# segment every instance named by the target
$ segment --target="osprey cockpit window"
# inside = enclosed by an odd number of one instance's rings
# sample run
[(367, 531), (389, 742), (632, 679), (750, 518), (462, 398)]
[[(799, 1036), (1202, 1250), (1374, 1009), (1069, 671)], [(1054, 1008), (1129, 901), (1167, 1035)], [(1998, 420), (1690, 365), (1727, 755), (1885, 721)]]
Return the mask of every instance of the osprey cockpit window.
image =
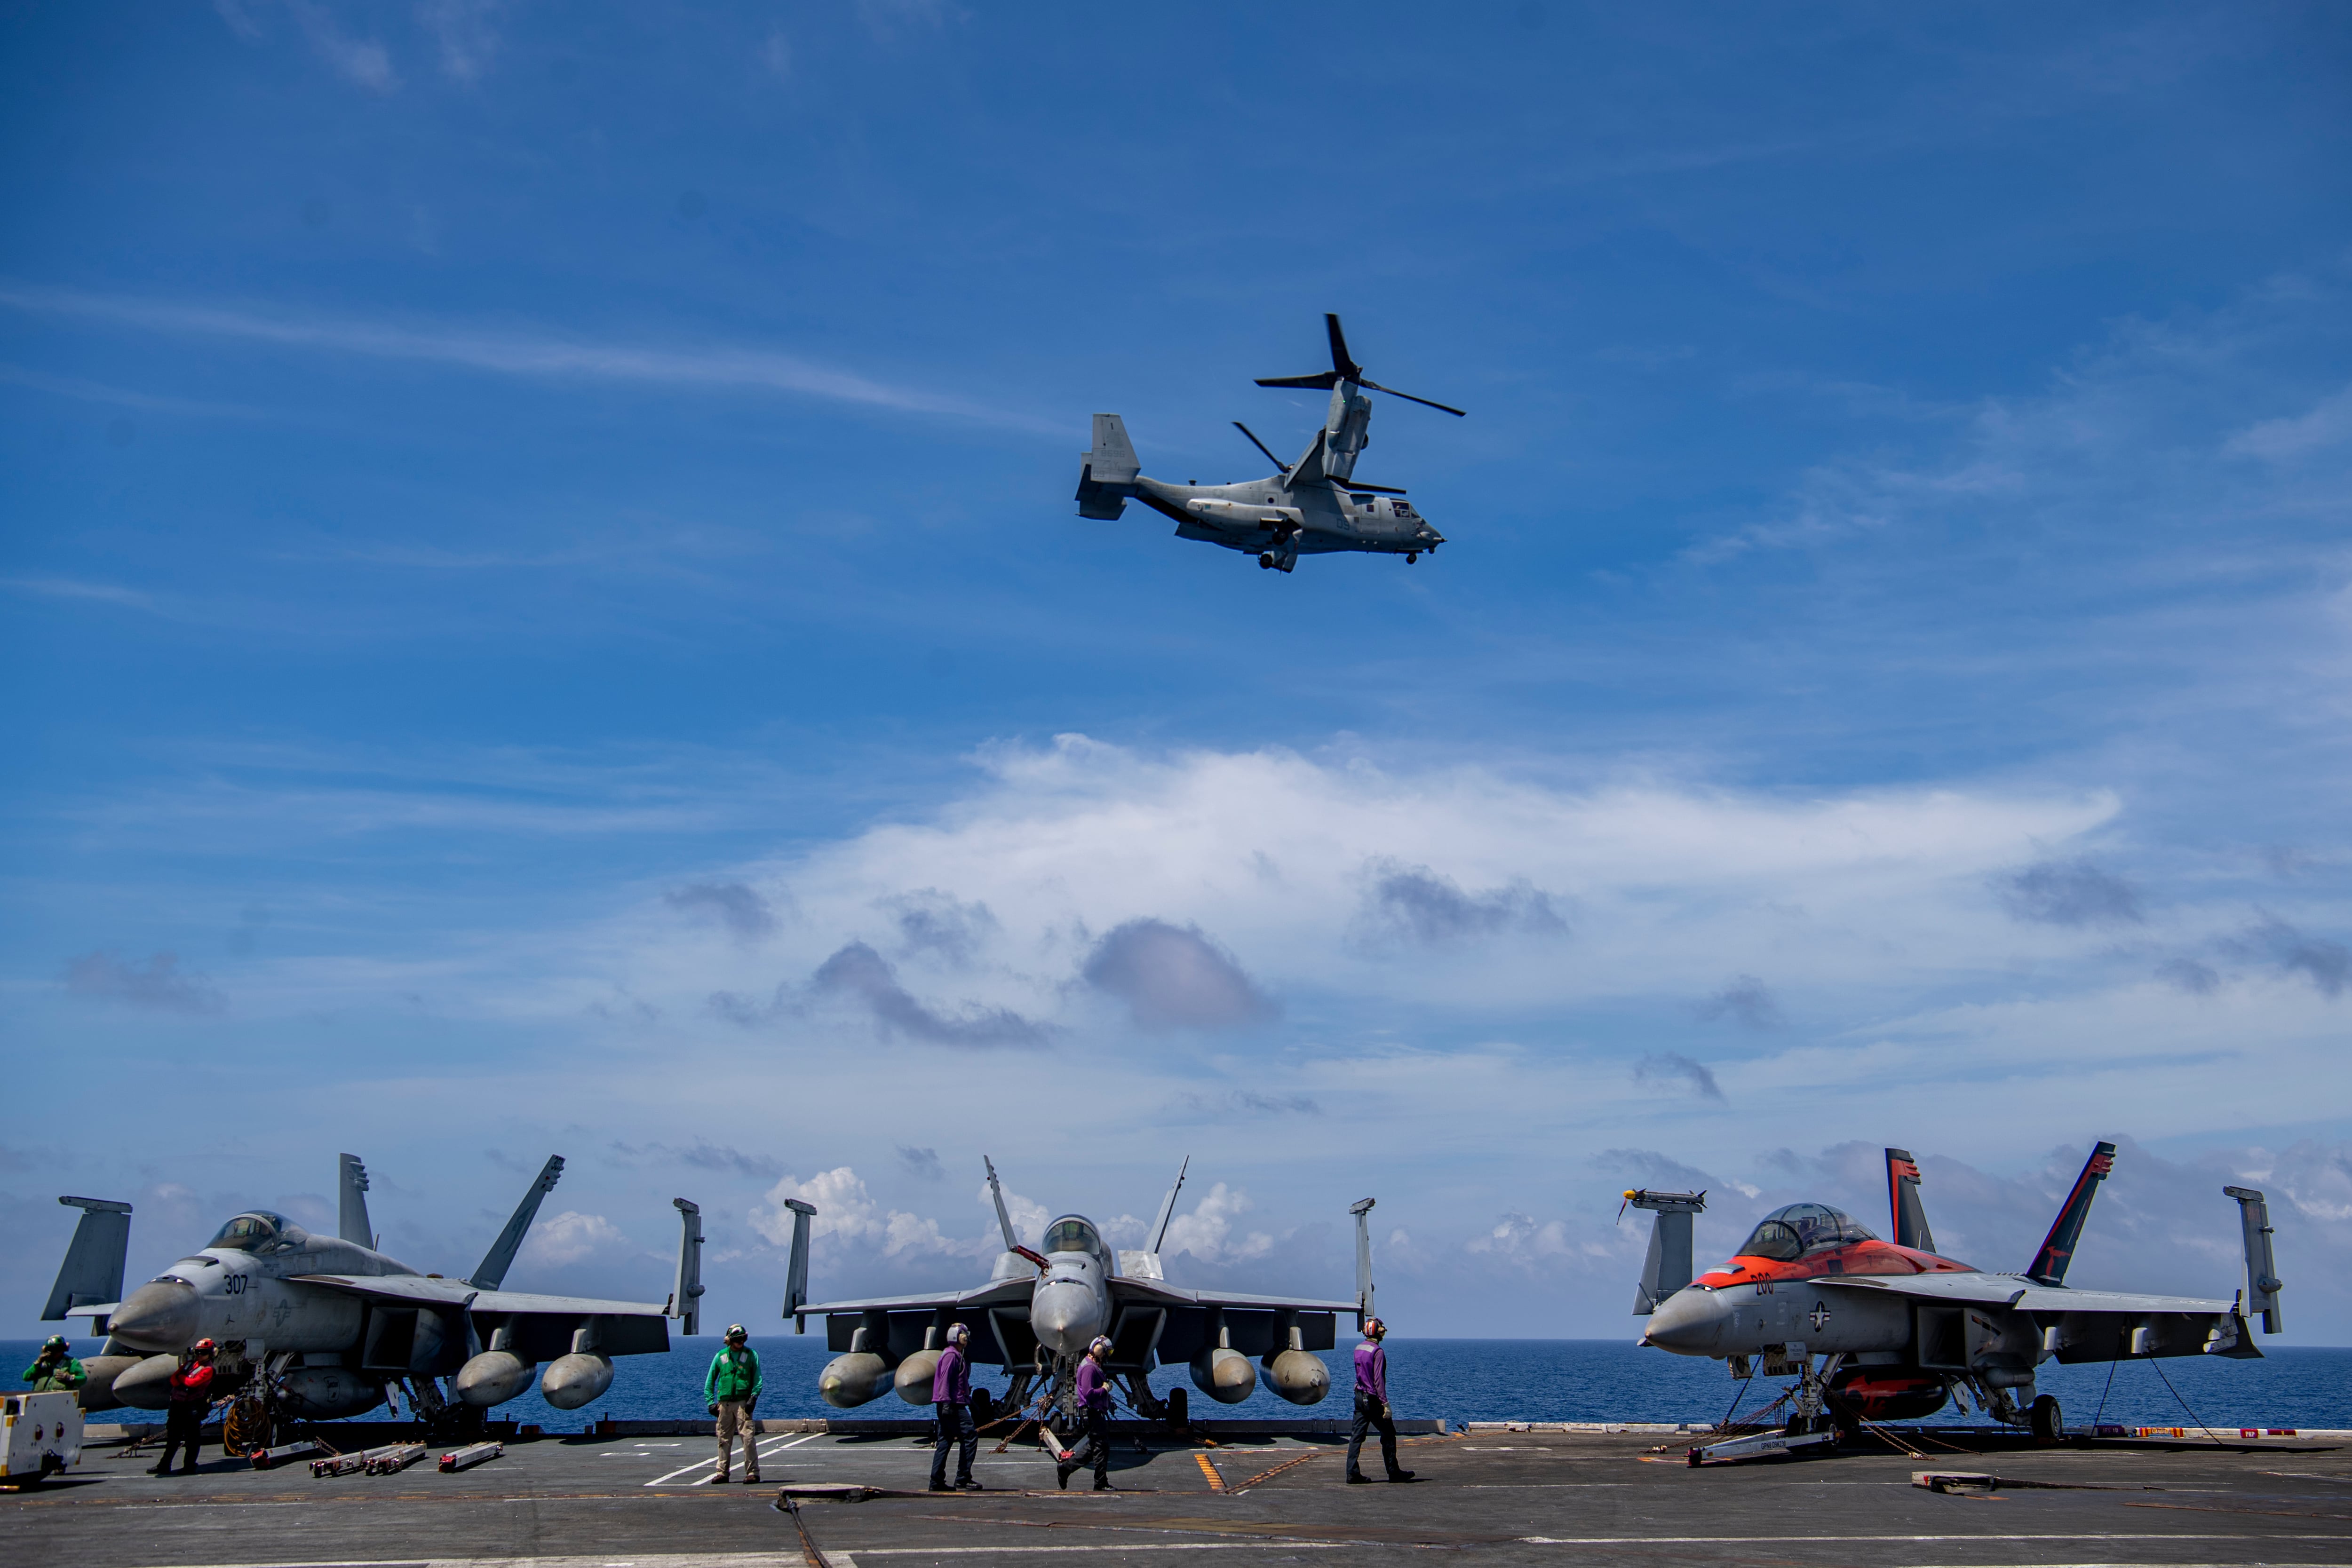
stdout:
[(1875, 1239), (1874, 1234), (1844, 1213), (1826, 1206), (1806, 1203), (1785, 1206), (1767, 1216), (1737, 1251), (1738, 1256), (1759, 1257), (1778, 1261), (1793, 1261), (1809, 1253), (1842, 1245)]
[(1056, 1221), (1045, 1231), (1043, 1250), (1049, 1255), (1059, 1252), (1085, 1252), (1101, 1259), (1107, 1255), (1099, 1235), (1090, 1222), (1079, 1217), (1068, 1217)]
[(283, 1216), (268, 1211), (249, 1211), (227, 1221), (206, 1246), (234, 1249), (258, 1255), (291, 1249), (308, 1239), (308, 1233)]

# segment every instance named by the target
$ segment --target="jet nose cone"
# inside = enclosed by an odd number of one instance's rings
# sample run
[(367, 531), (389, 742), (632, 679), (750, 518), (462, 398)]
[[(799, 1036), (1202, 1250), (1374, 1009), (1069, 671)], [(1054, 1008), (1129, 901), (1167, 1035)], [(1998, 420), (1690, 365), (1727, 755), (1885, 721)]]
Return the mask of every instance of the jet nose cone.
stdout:
[(1064, 1355), (1082, 1354), (1092, 1339), (1103, 1332), (1103, 1311), (1096, 1292), (1081, 1281), (1062, 1281), (1041, 1283), (1033, 1293), (1031, 1325), (1040, 1341)]
[(196, 1335), (199, 1321), (198, 1293), (190, 1286), (176, 1280), (151, 1281), (131, 1293), (110, 1318), (111, 1333), (130, 1345), (155, 1352), (178, 1351), (186, 1347)]
[(1713, 1353), (1720, 1328), (1720, 1313), (1713, 1293), (1695, 1287), (1685, 1287), (1656, 1307), (1642, 1341), (1676, 1354), (1703, 1354)]

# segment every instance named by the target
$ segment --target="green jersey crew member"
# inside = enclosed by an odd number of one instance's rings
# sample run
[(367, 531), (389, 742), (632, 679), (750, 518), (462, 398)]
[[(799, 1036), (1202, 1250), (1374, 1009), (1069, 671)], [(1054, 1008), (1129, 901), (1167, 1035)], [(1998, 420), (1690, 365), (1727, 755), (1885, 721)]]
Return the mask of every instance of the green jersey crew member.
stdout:
[(21, 1380), (32, 1385), (30, 1393), (77, 1392), (86, 1384), (87, 1375), (81, 1364), (70, 1355), (68, 1341), (63, 1335), (53, 1335), (42, 1344), (32, 1364), (26, 1369)]
[(710, 1413), (717, 1418), (718, 1458), (713, 1480), (721, 1484), (729, 1480), (733, 1439), (740, 1435), (746, 1466), (745, 1484), (760, 1482), (755, 1407), (762, 1388), (759, 1356), (748, 1348), (746, 1328), (739, 1322), (727, 1328), (724, 1347), (715, 1355), (706, 1377), (706, 1401)]

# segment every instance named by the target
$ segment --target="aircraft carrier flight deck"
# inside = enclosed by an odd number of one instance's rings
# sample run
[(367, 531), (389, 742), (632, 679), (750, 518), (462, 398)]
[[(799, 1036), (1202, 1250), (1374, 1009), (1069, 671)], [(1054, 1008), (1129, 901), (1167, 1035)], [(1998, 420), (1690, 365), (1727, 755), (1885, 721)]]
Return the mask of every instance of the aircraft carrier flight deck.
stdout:
[[(1051, 1458), (1035, 1448), (982, 1446), (978, 1493), (925, 1494), (929, 1450), (908, 1436), (774, 1429), (761, 1439), (763, 1482), (710, 1485), (712, 1440), (701, 1436), (552, 1436), (509, 1444), (494, 1460), (442, 1474), (433, 1455), (397, 1474), (314, 1477), (302, 1458), (263, 1471), (211, 1448), (197, 1475), (151, 1478), (152, 1451), (92, 1446), (71, 1473), (0, 1497), (0, 1554), (9, 1563), (73, 1568), (712, 1568), (805, 1563), (840, 1567), (1022, 1563), (1213, 1564), (1419, 1562), (1435, 1552), (1495, 1564), (2032, 1564), (2352, 1563), (2352, 1444), (2337, 1439), (2003, 1448), (1917, 1458), (1885, 1448), (1689, 1468), (1685, 1437), (1651, 1432), (1491, 1429), (1406, 1438), (1402, 1458), (1420, 1478), (1411, 1484), (1342, 1485), (1343, 1441), (1325, 1436), (1234, 1437), (1212, 1446), (1137, 1436), (1120, 1443), (1110, 1493), (1091, 1493), (1086, 1471), (1056, 1491)], [(1939, 1491), (1914, 1481), (1923, 1471), (1960, 1477)], [(789, 1490), (799, 1519), (778, 1505)]]

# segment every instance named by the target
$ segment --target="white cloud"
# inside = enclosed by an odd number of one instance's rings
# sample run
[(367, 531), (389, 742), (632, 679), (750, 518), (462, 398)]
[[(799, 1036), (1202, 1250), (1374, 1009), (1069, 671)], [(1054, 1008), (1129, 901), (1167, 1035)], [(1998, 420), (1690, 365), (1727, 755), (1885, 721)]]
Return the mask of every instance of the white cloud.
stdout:
[(486, 69), (500, 41), (493, 21), (502, 6), (499, 0), (421, 0), (416, 12), (421, 25), (433, 36), (440, 49), (443, 71), (454, 79), (469, 83), (478, 79)]
[(428, 326), (363, 320), (263, 308), (238, 308), (23, 286), (0, 287), (0, 304), (38, 314), (79, 316), (157, 332), (235, 339), (283, 348), (427, 363), (548, 382), (608, 382), (702, 389), (782, 392), (849, 404), (965, 418), (993, 425), (1063, 434), (1063, 424), (1009, 411), (1001, 405), (897, 387), (778, 351), (725, 347), (677, 348), (594, 341), (550, 333), (473, 326)]
[(314, 0), (288, 0), (288, 6), (314, 51), (341, 76), (372, 91), (387, 95), (401, 85), (386, 47), (380, 40), (354, 37), (344, 32), (329, 8)]
[(1186, 1252), (1205, 1262), (1224, 1263), (1261, 1259), (1269, 1255), (1276, 1246), (1274, 1236), (1262, 1231), (1240, 1231), (1235, 1228), (1239, 1217), (1255, 1207), (1247, 1193), (1221, 1182), (1213, 1186), (1190, 1212), (1172, 1217), (1160, 1253), (1169, 1259)]
[(567, 1210), (551, 1218), (540, 1218), (534, 1225), (520, 1255), (522, 1262), (549, 1267), (562, 1267), (577, 1263), (608, 1249), (627, 1245), (626, 1239), (616, 1226), (602, 1216)]
[(812, 1251), (820, 1239), (898, 1260), (908, 1256), (969, 1254), (972, 1249), (969, 1244), (951, 1241), (942, 1234), (937, 1221), (898, 1209), (887, 1209), (873, 1198), (864, 1181), (847, 1166), (817, 1174), (803, 1183), (787, 1175), (767, 1192), (765, 1207), (754, 1207), (747, 1217), (753, 1228), (778, 1248), (791, 1245), (794, 1214), (784, 1206), (794, 1197), (816, 1207), (811, 1221)]
[(2285, 461), (2352, 441), (2352, 385), (2321, 401), (2302, 415), (2281, 417), (2257, 423), (2226, 442), (2224, 451), (2232, 455), (2254, 456), (2273, 461)]

